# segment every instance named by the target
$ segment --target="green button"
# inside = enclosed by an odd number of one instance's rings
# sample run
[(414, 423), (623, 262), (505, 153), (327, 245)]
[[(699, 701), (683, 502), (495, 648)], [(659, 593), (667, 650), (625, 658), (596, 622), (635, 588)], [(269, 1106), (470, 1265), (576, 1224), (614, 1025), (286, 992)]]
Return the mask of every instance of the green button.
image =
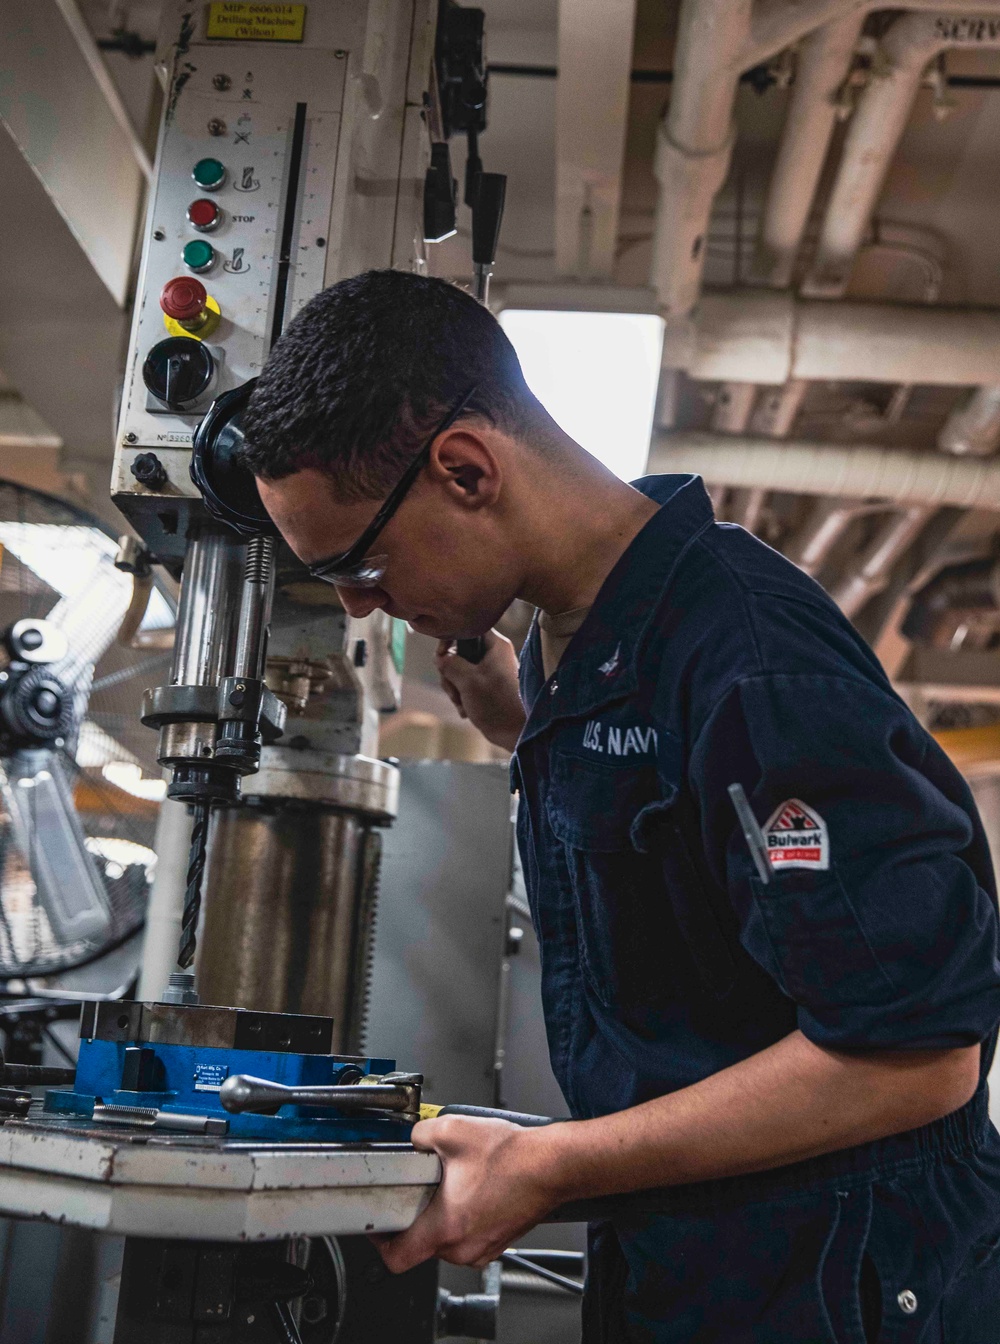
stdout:
[(215, 262), (216, 252), (210, 243), (201, 239), (189, 241), (185, 246), (182, 254), (184, 263), (189, 269), (197, 273), (205, 272), (211, 268)]
[(212, 190), (217, 189), (223, 185), (226, 175), (225, 166), (218, 160), (214, 158), (205, 158), (198, 161), (193, 170), (192, 175), (196, 183), (205, 190)]

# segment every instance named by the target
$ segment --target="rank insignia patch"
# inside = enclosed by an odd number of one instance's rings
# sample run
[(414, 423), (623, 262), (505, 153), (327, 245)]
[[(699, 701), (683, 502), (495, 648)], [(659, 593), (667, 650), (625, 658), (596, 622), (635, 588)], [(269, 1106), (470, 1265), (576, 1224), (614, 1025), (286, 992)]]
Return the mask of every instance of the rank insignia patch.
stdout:
[(816, 811), (795, 798), (781, 804), (774, 812), (764, 828), (768, 857), (773, 869), (801, 868), (825, 871), (829, 868), (829, 840), (826, 824)]

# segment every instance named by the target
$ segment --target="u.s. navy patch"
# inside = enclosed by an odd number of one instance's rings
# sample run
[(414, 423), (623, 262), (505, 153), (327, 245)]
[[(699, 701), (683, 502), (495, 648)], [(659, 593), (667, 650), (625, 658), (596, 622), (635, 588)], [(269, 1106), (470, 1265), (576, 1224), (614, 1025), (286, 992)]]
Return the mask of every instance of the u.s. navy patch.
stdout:
[(829, 867), (829, 838), (826, 824), (815, 810), (796, 799), (790, 799), (780, 805), (774, 812), (764, 828), (768, 857), (773, 869), (800, 868), (826, 871)]

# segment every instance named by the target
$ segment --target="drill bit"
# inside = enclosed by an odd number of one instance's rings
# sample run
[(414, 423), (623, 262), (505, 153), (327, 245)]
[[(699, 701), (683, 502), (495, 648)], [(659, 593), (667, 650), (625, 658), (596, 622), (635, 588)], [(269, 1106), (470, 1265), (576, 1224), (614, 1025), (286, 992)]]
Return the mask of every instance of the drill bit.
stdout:
[(193, 824), (186, 888), (183, 908), (180, 949), (178, 955), (178, 965), (183, 969), (190, 967), (195, 957), (197, 928), (200, 910), (202, 881), (205, 866), (209, 817), (209, 805), (205, 802), (197, 802), (192, 806)]

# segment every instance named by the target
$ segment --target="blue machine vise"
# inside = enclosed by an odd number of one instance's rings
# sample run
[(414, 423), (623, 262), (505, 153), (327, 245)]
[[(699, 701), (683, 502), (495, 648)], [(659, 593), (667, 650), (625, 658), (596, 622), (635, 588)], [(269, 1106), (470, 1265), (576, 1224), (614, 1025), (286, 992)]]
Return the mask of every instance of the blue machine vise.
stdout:
[(83, 1008), (76, 1078), (72, 1087), (47, 1091), (44, 1111), (51, 1116), (92, 1121), (109, 1105), (168, 1116), (205, 1116), (214, 1122), (209, 1130), (236, 1139), (272, 1142), (400, 1143), (408, 1141), (413, 1121), (389, 1114), (344, 1114), (328, 1108), (284, 1105), (274, 1114), (227, 1113), (219, 1102), (219, 1089), (230, 1075), (245, 1074), (290, 1086), (352, 1084), (369, 1075), (380, 1076), (395, 1070), (394, 1060), (331, 1054), (333, 1019), (320, 1017), (262, 1012), (210, 1006), (128, 1002), (89, 1002)]

